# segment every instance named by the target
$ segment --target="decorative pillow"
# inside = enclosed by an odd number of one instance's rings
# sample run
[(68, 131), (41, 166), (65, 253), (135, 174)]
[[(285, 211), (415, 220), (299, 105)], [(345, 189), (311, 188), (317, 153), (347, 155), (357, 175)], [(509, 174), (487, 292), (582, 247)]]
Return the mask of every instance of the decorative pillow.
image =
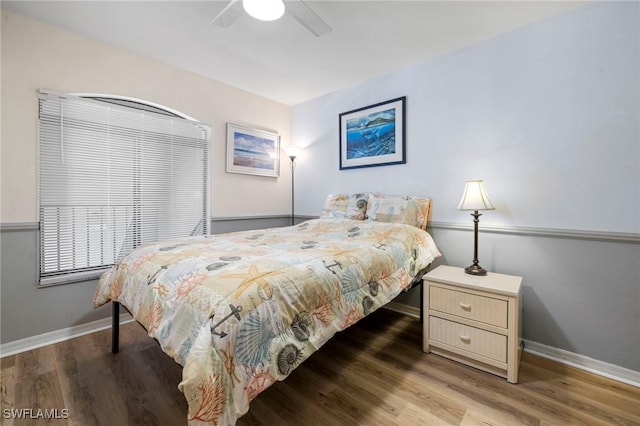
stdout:
[(353, 194), (349, 195), (345, 194), (329, 194), (326, 199), (324, 204), (320, 218), (343, 218), (357, 220), (364, 220), (367, 208), (368, 194)]
[(430, 198), (417, 197), (413, 196), (400, 196), (377, 194), (371, 194), (369, 197), (368, 207), (366, 212), (368, 220), (381, 222), (402, 223), (418, 227), (425, 230), (429, 216), (430, 208)]

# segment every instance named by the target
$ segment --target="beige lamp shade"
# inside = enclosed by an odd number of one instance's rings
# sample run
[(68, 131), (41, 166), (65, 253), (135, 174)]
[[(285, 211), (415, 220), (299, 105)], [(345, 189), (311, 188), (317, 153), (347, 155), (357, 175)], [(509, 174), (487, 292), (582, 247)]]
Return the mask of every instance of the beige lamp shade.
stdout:
[(492, 204), (487, 194), (482, 180), (468, 180), (466, 183), (463, 195), (457, 207), (458, 210), (469, 210), (473, 211), (480, 210), (494, 210), (495, 208)]

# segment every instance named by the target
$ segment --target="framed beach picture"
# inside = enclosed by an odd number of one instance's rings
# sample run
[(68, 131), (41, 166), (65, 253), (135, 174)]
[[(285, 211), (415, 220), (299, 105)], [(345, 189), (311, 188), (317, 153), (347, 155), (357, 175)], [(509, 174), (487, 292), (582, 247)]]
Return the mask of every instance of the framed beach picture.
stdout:
[(229, 123), (227, 125), (227, 148), (226, 171), (230, 173), (238, 173), (274, 177), (279, 177), (279, 155), (280, 149), (279, 145), (280, 139), (278, 134), (262, 130), (248, 128)]
[(340, 169), (367, 167), (406, 163), (405, 140), (405, 111), (406, 97), (398, 98), (339, 114), (340, 140)]

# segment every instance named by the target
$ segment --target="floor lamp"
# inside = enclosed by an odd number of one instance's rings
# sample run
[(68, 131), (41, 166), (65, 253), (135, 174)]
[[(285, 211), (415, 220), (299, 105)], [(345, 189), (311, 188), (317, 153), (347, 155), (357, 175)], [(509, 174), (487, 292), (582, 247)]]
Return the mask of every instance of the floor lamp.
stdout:
[(473, 275), (478, 275), (482, 276), (487, 274), (487, 271), (479, 265), (478, 256), (478, 226), (480, 213), (479, 210), (493, 210), (495, 209), (488, 197), (482, 180), (468, 180), (466, 183), (463, 195), (457, 207), (458, 210), (470, 210), (474, 212), (470, 214), (474, 217), (474, 253), (473, 264), (465, 268), (465, 273)]
[(295, 205), (294, 200), (295, 194), (294, 189), (295, 189), (294, 185), (295, 171), (295, 160), (301, 150), (299, 146), (290, 145), (292, 146), (285, 146), (284, 148), (285, 152), (291, 161), (291, 226), (295, 225), (294, 220), (295, 220), (294, 207)]

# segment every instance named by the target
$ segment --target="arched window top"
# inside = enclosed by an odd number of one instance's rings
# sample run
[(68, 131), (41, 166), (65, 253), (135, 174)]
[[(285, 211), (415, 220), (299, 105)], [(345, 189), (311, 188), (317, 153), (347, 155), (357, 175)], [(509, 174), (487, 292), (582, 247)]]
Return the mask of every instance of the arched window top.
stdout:
[(173, 117), (182, 118), (190, 121), (199, 122), (195, 118), (171, 108), (152, 102), (131, 97), (117, 95), (93, 93), (74, 93), (70, 95), (118, 105)]

